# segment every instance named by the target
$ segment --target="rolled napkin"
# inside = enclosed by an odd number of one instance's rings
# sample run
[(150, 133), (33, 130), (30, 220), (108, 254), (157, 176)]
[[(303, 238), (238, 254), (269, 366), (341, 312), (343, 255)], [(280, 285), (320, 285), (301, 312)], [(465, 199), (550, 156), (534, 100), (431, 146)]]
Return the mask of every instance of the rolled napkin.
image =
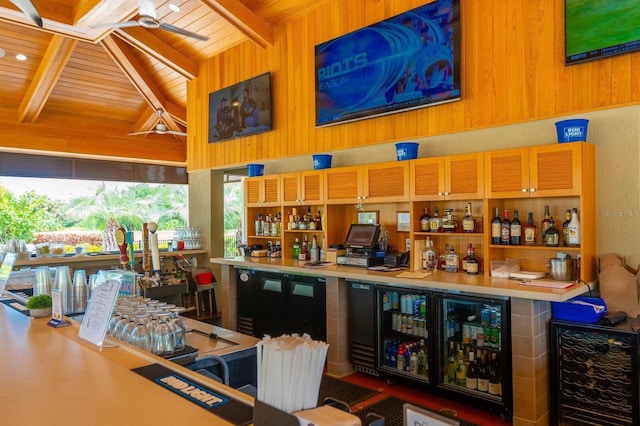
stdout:
[(328, 349), (328, 343), (312, 340), (308, 333), (301, 336), (293, 334), (273, 338), (266, 336), (257, 345), (257, 380), (258, 384), (257, 399), (276, 408), (289, 413), (316, 407), (322, 375)]

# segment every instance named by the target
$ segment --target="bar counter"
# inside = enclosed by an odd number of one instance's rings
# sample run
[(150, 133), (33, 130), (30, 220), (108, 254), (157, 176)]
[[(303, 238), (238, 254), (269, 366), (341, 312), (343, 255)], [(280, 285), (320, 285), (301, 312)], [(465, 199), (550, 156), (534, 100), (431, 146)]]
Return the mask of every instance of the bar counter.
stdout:
[(595, 288), (595, 284), (577, 284), (565, 289), (559, 289), (525, 286), (514, 280), (440, 271), (420, 279), (396, 277), (402, 271), (388, 272), (378, 272), (359, 267), (336, 265), (318, 268), (305, 268), (304, 263), (291, 259), (280, 259), (244, 257), (212, 258), (211, 263), (221, 264), (222, 326), (233, 330), (237, 330), (237, 274), (235, 268), (264, 270), (303, 275), (322, 276), (326, 278), (326, 326), (329, 349), (327, 357), (327, 373), (340, 377), (354, 372), (350, 359), (348, 288), (347, 280), (382, 284), (389, 286), (423, 289), (455, 294), (466, 294), (509, 298), (511, 309), (512, 378), (513, 388), (513, 424), (527, 426), (549, 424), (549, 374), (548, 365), (549, 349), (547, 325), (551, 317), (551, 302), (562, 302)]
[[(111, 425), (118, 424), (163, 425), (206, 424), (227, 425), (231, 424), (186, 399), (129, 370), (156, 363), (165, 366), (181, 376), (224, 395), (253, 406), (253, 398), (169, 361), (109, 338), (105, 339), (105, 346), (102, 350), (78, 338), (79, 323), (71, 320), (69, 326), (55, 329), (46, 325), (50, 318), (36, 319), (28, 317), (1, 303), (0, 312), (0, 378), (2, 385), (0, 392), (0, 424), (9, 425)], [(214, 327), (215, 333), (239, 343), (232, 351), (255, 345), (256, 339)], [(222, 354), (231, 351), (228, 345), (215, 346), (219, 342), (211, 341), (208, 346), (200, 350), (200, 355), (208, 353)], [(187, 329), (198, 328), (208, 333), (213, 325), (186, 320)]]

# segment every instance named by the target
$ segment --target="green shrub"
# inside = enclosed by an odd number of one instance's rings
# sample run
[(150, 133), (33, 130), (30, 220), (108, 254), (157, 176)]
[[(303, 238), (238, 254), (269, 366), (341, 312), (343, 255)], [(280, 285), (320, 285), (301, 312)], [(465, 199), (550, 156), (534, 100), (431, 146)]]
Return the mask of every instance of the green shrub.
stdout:
[(44, 294), (40, 295), (34, 296), (29, 299), (25, 305), (27, 309), (43, 309), (48, 308), (52, 306), (52, 300), (51, 296)]

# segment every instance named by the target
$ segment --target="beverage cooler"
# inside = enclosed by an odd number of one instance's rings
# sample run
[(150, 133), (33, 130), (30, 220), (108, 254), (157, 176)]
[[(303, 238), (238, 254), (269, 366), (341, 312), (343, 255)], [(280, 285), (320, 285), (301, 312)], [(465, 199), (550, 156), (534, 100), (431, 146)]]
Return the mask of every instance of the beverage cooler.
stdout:
[(510, 418), (512, 413), (512, 397), (510, 323), (510, 304), (507, 298), (488, 298), (465, 296), (442, 295), (436, 297), (438, 349), (436, 384), (438, 388), (457, 394), (464, 398), (493, 406), (496, 410), (501, 411), (504, 417)]
[(634, 318), (614, 327), (608, 327), (555, 320), (550, 321), (550, 361), (552, 424), (565, 425), (635, 425), (640, 424), (639, 402), (638, 335), (640, 320)]
[(378, 371), (388, 377), (399, 377), (417, 382), (430, 383), (430, 363), (433, 334), (431, 321), (433, 308), (433, 295), (429, 292), (420, 291), (415, 289), (376, 286), (376, 294), (379, 326), (378, 330), (377, 361)]

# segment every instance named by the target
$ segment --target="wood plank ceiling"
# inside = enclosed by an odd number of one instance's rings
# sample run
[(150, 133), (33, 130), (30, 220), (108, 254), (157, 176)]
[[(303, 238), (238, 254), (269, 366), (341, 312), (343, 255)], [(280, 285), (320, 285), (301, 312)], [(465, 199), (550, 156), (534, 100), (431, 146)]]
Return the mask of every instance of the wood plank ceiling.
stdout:
[[(186, 152), (186, 137), (171, 135), (126, 136), (128, 133), (154, 130), (161, 119), (169, 130), (186, 133), (186, 81), (196, 77), (199, 62), (247, 40), (265, 48), (273, 44), (273, 25), (319, 3), (308, 0), (144, 0), (156, 8), (158, 21), (207, 37), (206, 41), (158, 29), (148, 29), (137, 26), (117, 29), (103, 25), (139, 19), (138, 0), (32, 0), (42, 18), (44, 27), (39, 27), (16, 6), (21, 1), (0, 0), (0, 50), (0, 96), (0, 152), (3, 148), (2, 126), (29, 135), (28, 125), (56, 121), (62, 132), (85, 131), (92, 134), (92, 143), (110, 143), (110, 137), (164, 141), (179, 142)], [(15, 55), (20, 53), (28, 56), (26, 61), (17, 61)], [(172, 3), (180, 8), (179, 13), (169, 9)], [(164, 110), (161, 117), (156, 113)]]

